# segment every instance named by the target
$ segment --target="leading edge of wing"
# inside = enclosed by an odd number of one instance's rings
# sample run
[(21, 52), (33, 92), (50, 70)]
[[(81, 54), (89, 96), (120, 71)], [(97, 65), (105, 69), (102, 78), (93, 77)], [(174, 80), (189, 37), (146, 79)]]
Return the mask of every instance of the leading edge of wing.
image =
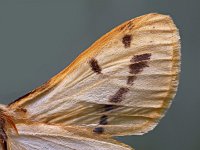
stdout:
[(87, 59), (91, 57), (92, 58), (93, 57), (101, 51), (102, 47), (106, 45), (112, 37), (118, 34), (127, 28), (132, 29), (136, 23), (138, 27), (143, 23), (143, 20), (145, 20), (154, 16), (165, 16), (165, 15), (154, 13), (150, 13), (130, 20), (123, 23), (104, 35), (90, 46), (87, 50), (83, 51), (71, 64), (59, 73), (46, 82), (44, 84), (33, 90), (21, 97), (8, 104), (8, 107), (11, 109), (15, 109), (29, 101), (34, 99), (44, 94), (52, 89), (58, 85), (66, 76), (68, 74), (74, 70), (83, 62)]

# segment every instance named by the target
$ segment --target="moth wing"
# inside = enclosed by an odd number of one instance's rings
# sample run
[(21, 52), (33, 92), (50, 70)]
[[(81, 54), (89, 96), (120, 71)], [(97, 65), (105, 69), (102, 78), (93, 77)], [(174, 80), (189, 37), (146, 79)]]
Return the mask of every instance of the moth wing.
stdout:
[(56, 124), (73, 125), (90, 129), (98, 133), (104, 133), (112, 135), (124, 135), (143, 134), (154, 128), (169, 106), (176, 92), (178, 83), (178, 74), (180, 70), (180, 46), (178, 30), (170, 17), (165, 15), (157, 14), (149, 14), (130, 20), (115, 28), (110, 32), (106, 34), (97, 41), (65, 69), (48, 81), (48, 82), (19, 99), (9, 105), (10, 110), (15, 112), (15, 117), (22, 117), (22, 112), (24, 112), (24, 118), (50, 124)]
[(80, 128), (68, 127), (64, 127), (51, 125), (41, 124), (17, 124), (18, 133), (20, 133), (18, 135), (11, 132), (8, 135), (8, 147), (12, 150), (66, 150), (78, 150), (82, 149), (89, 150), (109, 150), (114, 148), (118, 150), (131, 150), (131, 148), (125, 145), (107, 137), (103, 136), (93, 136), (95, 135), (90, 133), (86, 130), (81, 130)]

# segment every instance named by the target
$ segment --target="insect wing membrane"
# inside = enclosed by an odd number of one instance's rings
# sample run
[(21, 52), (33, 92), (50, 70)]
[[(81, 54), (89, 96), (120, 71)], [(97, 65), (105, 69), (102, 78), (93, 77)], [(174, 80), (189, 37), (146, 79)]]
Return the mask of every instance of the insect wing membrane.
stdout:
[(42, 124), (18, 124), (17, 126), (19, 133), (19, 135), (13, 134), (12, 133), (8, 134), (8, 138), (7, 145), (9, 149), (16, 150), (49, 150), (77, 150), (81, 149), (92, 150), (100, 150), (98, 149), (107, 150), (113, 149), (122, 150), (130, 150), (131, 148), (123, 144), (111, 139), (107, 139), (106, 137), (102, 137), (100, 136), (96, 137), (92, 134), (91, 134), (86, 130), (82, 130), (78, 128), (71, 127), (67, 127), (63, 128), (64, 127)]
[[(178, 83), (178, 76), (180, 69), (180, 46), (178, 30), (169, 16), (158, 14), (149, 14), (130, 20), (115, 28), (98, 40), (89, 48), (85, 51), (65, 69), (42, 86), (32, 91), (9, 105), (9, 110), (17, 112), (20, 110), (24, 112), (27, 119), (34, 121), (52, 124), (73, 125), (82, 128), (87, 128), (92, 131), (98, 133), (103, 133), (111, 135), (133, 135), (145, 133), (154, 128), (170, 104), (176, 92)], [(20, 115), (16, 114), (16, 118)]]

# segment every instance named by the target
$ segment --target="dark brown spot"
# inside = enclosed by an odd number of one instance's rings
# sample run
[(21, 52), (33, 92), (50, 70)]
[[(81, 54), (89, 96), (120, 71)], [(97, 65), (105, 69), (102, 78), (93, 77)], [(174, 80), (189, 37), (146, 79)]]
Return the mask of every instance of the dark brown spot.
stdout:
[(92, 58), (89, 62), (90, 66), (94, 72), (95, 72), (99, 74), (101, 73), (101, 68), (98, 64), (98, 61), (96, 59)]
[(122, 43), (123, 43), (125, 48), (131, 47), (130, 46), (132, 38), (132, 35), (125, 35), (122, 39)]
[(146, 54), (136, 55), (131, 59), (131, 62), (138, 62), (143, 61), (150, 60), (151, 54), (152, 53), (144, 53)]
[(141, 61), (143, 62), (139, 62), (129, 65), (130, 73), (133, 74), (137, 74), (141, 72), (142, 72), (145, 67), (149, 67), (147, 63), (147, 61)]
[(137, 77), (135, 76), (128, 76), (127, 84), (129, 85), (133, 85), (133, 84)]
[(102, 127), (97, 127), (93, 129), (93, 132), (100, 134), (102, 134), (104, 132), (104, 128)]
[(107, 121), (108, 117), (106, 115), (102, 115), (104, 116), (101, 116), (99, 124), (101, 125), (105, 125), (109, 123)]
[(109, 111), (114, 109), (114, 105), (105, 105), (104, 107), (105, 111)]
[(121, 88), (112, 96), (111, 96), (109, 100), (110, 100), (110, 102), (118, 103), (122, 101), (125, 95), (129, 90), (130, 89), (126, 88), (123, 87)]

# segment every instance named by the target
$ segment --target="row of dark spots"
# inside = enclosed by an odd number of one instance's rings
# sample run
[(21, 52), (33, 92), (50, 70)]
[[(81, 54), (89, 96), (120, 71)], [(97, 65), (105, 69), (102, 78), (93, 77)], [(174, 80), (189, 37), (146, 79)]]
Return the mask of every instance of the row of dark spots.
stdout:
[[(133, 83), (136, 79), (137, 77), (135, 75), (143, 71), (144, 68), (149, 66), (147, 60), (149, 60), (151, 55), (152, 54), (146, 53), (144, 54), (138, 55), (136, 55), (129, 61), (133, 63), (134, 64), (130, 64), (129, 67), (130, 71), (128, 72), (131, 74), (136, 74), (131, 76), (128, 76), (127, 83), (129, 85), (133, 85)], [(118, 103), (122, 101), (125, 97), (126, 93), (130, 90), (129, 89), (125, 87), (121, 87), (114, 95), (110, 96), (109, 101), (113, 103)], [(93, 58), (89, 62), (92, 69), (95, 73), (100, 74), (101, 72), (101, 68), (98, 64), (97, 60)], [(132, 35), (125, 35), (122, 39), (122, 43), (123, 43), (125, 48), (126, 48), (130, 47), (132, 39)], [(108, 123), (107, 118), (108, 120), (108, 116), (104, 115), (100, 117), (99, 125), (107, 125)], [(93, 129), (93, 132), (100, 134), (104, 132), (104, 128), (101, 126)], [(110, 111), (114, 109), (114, 105), (106, 105), (104, 106), (105, 112)]]
[[(131, 62), (135, 62), (133, 63), (138, 62), (139, 62), (147, 60), (149, 60), (151, 55), (150, 53), (144, 53), (146, 54), (136, 55), (129, 61)], [(100, 74), (102, 70), (98, 63), (98, 62), (95, 58), (91, 58), (93, 59), (90, 59), (89, 63), (92, 70), (96, 73)], [(132, 38), (132, 35), (125, 35), (122, 39), (122, 43), (124, 44), (125, 48), (131, 47), (130, 46)]]
[(107, 112), (112, 110), (117, 106), (111, 105), (104, 105), (104, 111)]
[(132, 62), (134, 62), (132, 63), (138, 62), (150, 60), (151, 54), (152, 53), (144, 53), (146, 54), (136, 55), (129, 61)]
[(133, 84), (137, 77), (135, 76), (128, 76), (127, 83), (129, 85), (133, 85)]
[[(99, 65), (97, 60), (93, 58), (91, 59), (90, 59), (89, 63), (92, 70), (94, 72), (98, 74), (101, 74), (102, 69), (101, 68)], [(102, 115), (100, 118), (98, 125), (107, 125), (108, 123), (107, 118), (108, 120), (108, 116), (106, 115)], [(100, 126), (101, 127), (95, 127), (93, 130), (94, 133), (100, 134), (104, 132), (104, 128)], [(113, 105), (105, 105), (104, 111), (109, 111), (113, 109)]]
[(127, 83), (129, 85), (133, 85), (134, 81), (138, 78), (137, 77), (136, 75), (142, 72), (144, 68), (149, 67), (148, 62), (149, 59), (150, 61), (151, 53), (146, 53), (142, 54), (133, 56), (134, 57), (130, 60), (131, 64), (129, 66), (129, 73), (133, 75), (132, 76), (128, 76)]
[[(123, 99), (125, 95), (129, 90), (128, 88), (120, 88), (114, 95), (110, 97), (109, 101), (115, 103), (121, 102)], [(104, 115), (100, 117), (99, 125), (107, 125), (108, 123), (107, 118), (108, 120), (108, 116), (106, 115)], [(97, 127), (93, 129), (93, 132), (100, 134), (102, 134), (104, 132), (104, 128), (101, 126), (102, 127)], [(107, 112), (113, 110), (115, 106), (113, 105), (105, 105), (104, 107), (104, 111)]]
[(139, 62), (129, 65), (130, 72), (129, 70), (130, 74), (137, 74), (142, 72), (145, 67), (149, 67), (147, 61), (141, 61), (143, 62)]
[[(128, 76), (127, 81), (127, 85), (131, 85), (132, 86), (134, 82), (137, 78), (137, 76), (136, 75), (142, 72), (144, 68), (149, 67), (148, 65), (148, 61), (146, 60), (149, 60), (151, 56), (151, 54), (149, 53), (144, 53), (146, 54), (136, 55), (130, 60), (131, 64), (129, 66), (129, 72), (131, 75), (132, 76)], [(113, 103), (118, 103), (122, 101), (125, 97), (126, 93), (130, 90), (126, 87), (121, 87), (116, 93), (109, 98), (109, 101)]]
[[(126, 93), (128, 92), (128, 88), (120, 88), (114, 95), (110, 97), (110, 101), (113, 102), (117, 103), (118, 102), (122, 101), (123, 98), (125, 94)], [(92, 58), (89, 62), (90, 66), (93, 71), (94, 72), (98, 74), (100, 74), (102, 70), (98, 63), (98, 61), (96, 59)], [(108, 124), (107, 119), (109, 118), (105, 115), (104, 115), (100, 117), (99, 125), (106, 125)], [(104, 128), (102, 127), (97, 127), (93, 129), (93, 132), (100, 134), (104, 132)], [(105, 105), (104, 109), (106, 110), (104, 111), (109, 111), (113, 109), (115, 107), (112, 105)], [(128, 36), (126, 37), (124, 37), (124, 42), (126, 45), (127, 46), (131, 44), (126, 40), (129, 40), (130, 37)]]
[[(108, 116), (106, 115), (104, 115), (100, 117), (99, 125), (107, 125), (108, 123), (107, 118), (108, 120)], [(93, 129), (93, 132), (100, 134), (104, 132), (104, 128), (102, 127), (97, 127)]]
[(122, 87), (121, 87), (116, 93), (109, 98), (109, 101), (115, 103), (119, 103), (120, 102), (124, 99), (125, 95), (129, 90), (128, 88)]
[[(110, 96), (109, 101), (113, 103), (118, 103), (122, 101), (125, 97), (126, 93), (130, 90), (129, 89), (125, 87), (121, 87), (114, 95)], [(129, 48), (131, 44), (132, 39), (132, 35), (128, 34), (126, 34), (122, 39), (122, 43), (123, 43), (125, 48)], [(131, 76), (129, 76), (127, 82), (127, 84), (132, 84), (132, 83), (135, 78)], [(131, 24), (128, 25), (131, 26)]]
[[(127, 88), (123, 88), (123, 87), (119, 89), (114, 95), (110, 97), (109, 101), (113, 103), (117, 103), (121, 102), (124, 98), (125, 94), (130, 90)], [(108, 116), (106, 115), (104, 115), (100, 117), (99, 125), (107, 125), (108, 123), (107, 118), (108, 120)], [(101, 126), (102, 127), (97, 127), (93, 129), (93, 132), (100, 134), (102, 134), (104, 132), (104, 128)], [(104, 107), (104, 111), (107, 112), (112, 110), (116, 107), (113, 105), (105, 105)]]
[[(103, 112), (108, 112), (114, 109), (118, 108), (118, 106), (114, 105), (102, 105), (104, 106), (100, 109), (103, 109)], [(108, 116), (106, 115), (102, 115), (100, 118), (99, 124), (102, 125), (107, 125), (108, 123), (107, 118), (108, 120)], [(104, 128), (102, 127), (98, 127), (94, 128), (93, 132), (100, 134), (102, 134), (104, 132)]]
[[(133, 75), (132, 76), (128, 76), (127, 83), (129, 85), (133, 85), (134, 82), (137, 78), (136, 74), (141, 73), (145, 67), (149, 67), (148, 64), (148, 60), (150, 59), (151, 55), (150, 53), (144, 53), (146, 54), (136, 55), (129, 61), (133, 64), (130, 64), (129, 67), (129, 73)], [(110, 96), (109, 101), (113, 103), (118, 103), (122, 101), (125, 97), (126, 93), (130, 90), (129, 89), (125, 87), (121, 87), (114, 95)], [(107, 125), (108, 123), (107, 119), (109, 118), (105, 115), (101, 116), (101, 117), (98, 125)], [(93, 132), (100, 134), (102, 134), (104, 132), (104, 128), (101, 126), (102, 127), (98, 127), (94, 128)], [(105, 104), (104, 109), (105, 112), (110, 111), (114, 109), (114, 105), (106, 105)]]

